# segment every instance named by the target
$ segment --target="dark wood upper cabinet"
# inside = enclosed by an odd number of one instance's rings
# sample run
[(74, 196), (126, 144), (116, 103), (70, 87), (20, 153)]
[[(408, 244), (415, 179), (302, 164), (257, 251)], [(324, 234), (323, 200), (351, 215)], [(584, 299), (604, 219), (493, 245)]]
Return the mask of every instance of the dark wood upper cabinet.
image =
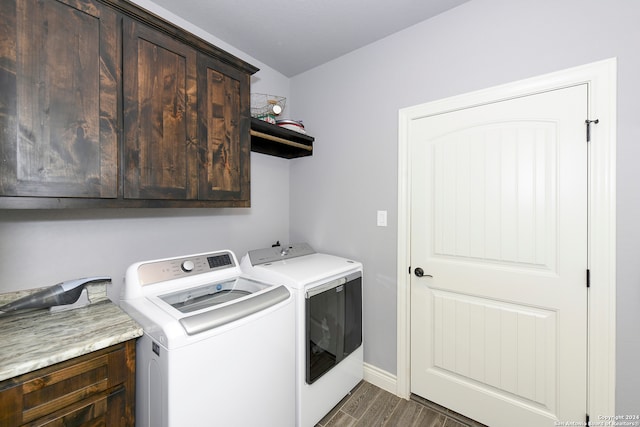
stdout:
[(249, 98), (250, 86), (249, 75), (241, 72), (205, 55), (198, 55), (198, 85), (200, 92), (198, 97), (199, 129), (198, 135), (200, 156), (199, 195), (200, 200), (225, 200), (236, 206), (248, 206), (250, 199), (250, 111)]
[(128, 199), (155, 199), (182, 200), (197, 199), (197, 178), (198, 174), (197, 153), (197, 104), (196, 51), (192, 48), (133, 20), (125, 19), (124, 24), (124, 53), (123, 58), (124, 96), (124, 197)]
[(129, 207), (205, 207), (250, 206), (250, 97), (249, 78), (256, 68), (124, 0), (1, 0), (0, 5), (0, 116), (0, 208)]
[(0, 194), (8, 196), (79, 197), (115, 198), (117, 194), (118, 111), (120, 71), (117, 13), (96, 1), (32, 0), (3, 0), (0, 4), (0, 19), (3, 23), (0, 32), (0, 86), (2, 95), (0, 101)]

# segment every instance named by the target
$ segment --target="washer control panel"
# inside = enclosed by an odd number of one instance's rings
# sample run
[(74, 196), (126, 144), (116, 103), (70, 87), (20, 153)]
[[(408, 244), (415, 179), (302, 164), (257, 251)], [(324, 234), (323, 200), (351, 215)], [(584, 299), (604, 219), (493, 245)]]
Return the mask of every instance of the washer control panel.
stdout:
[(204, 273), (227, 268), (232, 268), (236, 266), (235, 257), (231, 252), (227, 251), (219, 252), (182, 257), (148, 262), (140, 264), (137, 271), (138, 281), (140, 285), (147, 285)]
[(315, 250), (307, 243), (296, 243), (287, 245), (277, 246), (249, 251), (248, 255), (252, 266), (264, 264), (308, 255), (315, 253)]

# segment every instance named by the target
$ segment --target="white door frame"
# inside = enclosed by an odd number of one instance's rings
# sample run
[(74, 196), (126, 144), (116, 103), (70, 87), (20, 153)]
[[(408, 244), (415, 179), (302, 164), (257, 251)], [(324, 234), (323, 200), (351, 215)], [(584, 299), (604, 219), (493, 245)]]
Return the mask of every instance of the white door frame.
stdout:
[(616, 238), (616, 80), (617, 61), (613, 58), (578, 67), (403, 109), (399, 110), (398, 197), (397, 301), (397, 371), (396, 394), (404, 398), (410, 398), (410, 277), (408, 270), (410, 265), (411, 157), (408, 131), (410, 122), (417, 119), (454, 110), (586, 83), (588, 87), (589, 110), (585, 119), (593, 120), (598, 119), (598, 124), (591, 125), (591, 141), (588, 147), (589, 168), (588, 187), (589, 208), (588, 257), (591, 284), (588, 301), (588, 386), (587, 409), (592, 420), (601, 415), (615, 415), (615, 398)]

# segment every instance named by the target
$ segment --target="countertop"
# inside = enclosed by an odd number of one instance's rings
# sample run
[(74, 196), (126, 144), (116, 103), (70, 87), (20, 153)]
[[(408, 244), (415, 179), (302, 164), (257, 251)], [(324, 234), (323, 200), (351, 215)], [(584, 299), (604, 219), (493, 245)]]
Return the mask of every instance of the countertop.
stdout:
[[(143, 332), (142, 327), (106, 297), (106, 283), (91, 283), (86, 286), (91, 304), (85, 307), (59, 312), (51, 312), (47, 309), (34, 310), (0, 317), (0, 381), (7, 379), (98, 350), (141, 336)], [(14, 300), (36, 290), (22, 291), (0, 295), (0, 305)]]

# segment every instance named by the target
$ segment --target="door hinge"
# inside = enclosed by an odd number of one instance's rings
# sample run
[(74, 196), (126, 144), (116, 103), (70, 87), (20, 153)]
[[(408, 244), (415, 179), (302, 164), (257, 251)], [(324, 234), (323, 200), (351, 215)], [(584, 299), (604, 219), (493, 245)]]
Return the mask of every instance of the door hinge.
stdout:
[(590, 271), (588, 268), (586, 271), (586, 285), (588, 289), (590, 286)]
[(411, 275), (411, 265), (410, 267), (409, 265), (408, 270), (409, 275)]
[(589, 414), (586, 414), (586, 420), (585, 424), (586, 426), (590, 426), (590, 418)]
[(586, 141), (589, 142), (591, 141), (591, 125), (592, 123), (597, 124), (599, 123), (599, 119), (591, 120), (587, 120), (589, 119), (585, 120), (586, 128)]

